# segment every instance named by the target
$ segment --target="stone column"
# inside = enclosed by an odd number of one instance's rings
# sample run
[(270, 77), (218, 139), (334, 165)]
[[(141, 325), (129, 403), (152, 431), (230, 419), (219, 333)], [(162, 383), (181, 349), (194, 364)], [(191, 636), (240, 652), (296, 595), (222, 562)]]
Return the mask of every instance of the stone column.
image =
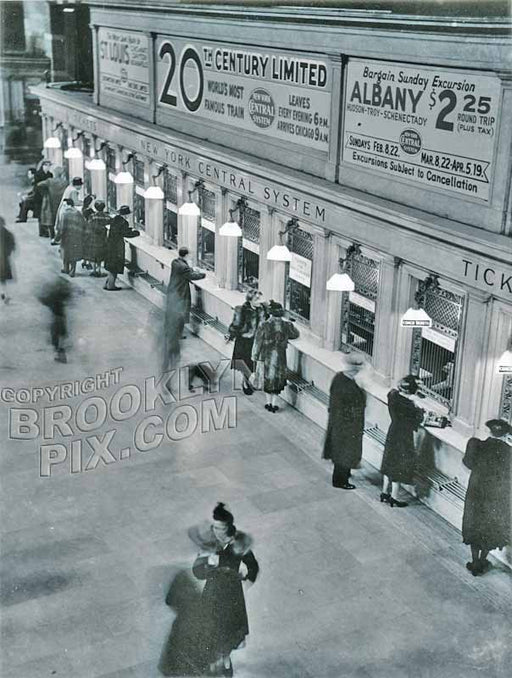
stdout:
[(91, 179), (91, 185), (92, 191), (98, 198), (106, 203), (107, 199), (107, 172), (104, 162), (103, 164), (103, 168), (94, 169), (90, 169)]
[[(220, 236), (219, 234), (218, 240), (224, 240), (225, 262), (225, 270), (226, 274), (225, 281), (225, 287), (229, 290), (236, 290), (238, 287), (238, 268), (239, 246), (239, 237)], [(235, 205), (235, 199), (228, 193), (226, 197), (227, 201), (226, 220), (228, 219), (229, 209), (233, 209)], [(235, 217), (238, 221), (239, 217), (238, 211)]]
[[(333, 351), (339, 350), (340, 338), (340, 328), (343, 293), (336, 291), (326, 291), (325, 316), (325, 325), (323, 339), (324, 348)], [(326, 245), (326, 273), (324, 287), (331, 276), (339, 272), (339, 260), (341, 256), (339, 243), (332, 236), (332, 234), (327, 234)]]
[(343, 67), (343, 60), (341, 54), (336, 53), (328, 55), (332, 63), (332, 85), (331, 98), (329, 152), (328, 161), (326, 164), (325, 178), (331, 181), (337, 181), (338, 170), (340, 155), (341, 118), (343, 106), (342, 89)]
[(313, 255), (310, 296), (311, 294), (310, 307), (310, 326), (313, 333), (323, 340), (325, 335), (325, 323), (327, 307), (326, 272), (328, 265), (328, 253), (329, 255), (328, 242), (329, 232), (322, 228), (315, 227), (313, 230)]
[(470, 289), (465, 299), (465, 321), (460, 328), (456, 349), (456, 361), (454, 383), (458, 387), (453, 409), (457, 416), (466, 424), (471, 427), (478, 425), (478, 415), (481, 410), (487, 348), (486, 343), (489, 324), (491, 307), (489, 303), (492, 297), (484, 292)]
[(379, 262), (379, 275), (378, 294), (376, 303), (375, 328), (373, 355), (373, 368), (384, 377), (389, 378), (392, 372), (393, 354), (391, 347), (396, 346), (396, 335), (401, 319), (395, 307), (395, 302), (399, 265), (399, 261), (389, 257), (383, 257)]
[(163, 226), (164, 204), (164, 194), (162, 190), (159, 186), (151, 186), (145, 191), (145, 197), (146, 232), (152, 239), (154, 245), (159, 246), (163, 246)]
[[(198, 229), (200, 216), (193, 216), (180, 214), (178, 207), (178, 247), (187, 247), (189, 251), (188, 258), (193, 266), (197, 265)], [(183, 176), (182, 197), (182, 201), (179, 206), (188, 201), (188, 190), (192, 190), (193, 186), (193, 182), (185, 173)]]
[[(267, 261), (267, 270), (269, 273), (268, 298), (274, 299), (276, 301), (285, 304), (285, 290), (286, 274), (288, 263), (276, 261)], [(272, 225), (270, 230), (269, 245), (268, 249), (281, 242), (279, 232), (285, 230), (286, 219), (281, 217), (276, 213), (272, 213)], [(282, 242), (286, 242), (286, 236), (284, 236), (285, 240)]]
[[(220, 288), (226, 288), (227, 274), (226, 276), (227, 262), (227, 238), (217, 235), (215, 247), (215, 276), (217, 284)], [(228, 212), (228, 207), (229, 195), (227, 189), (222, 188), (219, 197), (216, 202), (216, 223), (222, 225), (226, 220)]]

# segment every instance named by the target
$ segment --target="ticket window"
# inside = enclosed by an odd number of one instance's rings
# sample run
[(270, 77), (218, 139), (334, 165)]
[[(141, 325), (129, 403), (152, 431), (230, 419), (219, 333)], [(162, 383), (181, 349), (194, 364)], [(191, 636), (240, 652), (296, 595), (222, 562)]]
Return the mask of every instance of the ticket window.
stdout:
[(247, 206), (243, 212), (243, 217), (241, 220), (242, 236), (239, 240), (239, 252), (238, 287), (240, 291), (246, 291), (252, 289), (258, 289), (259, 282), (260, 240), (261, 213), (257, 210), (251, 208)]
[(110, 147), (105, 148), (105, 162), (107, 170), (107, 207), (109, 212), (112, 213), (117, 210), (117, 188), (114, 180), (116, 175), (116, 151)]
[(503, 381), (500, 401), (499, 418), (504, 420), (512, 425), (512, 374), (508, 374), (503, 377)]
[(348, 263), (348, 272), (354, 283), (355, 287), (354, 292), (343, 292), (340, 329), (340, 350), (358, 349), (372, 358), (374, 349), (376, 308), (379, 285), (379, 264), (375, 260), (357, 253)]
[(201, 217), (198, 229), (198, 255), (197, 257), (199, 265), (204, 268), (213, 271), (215, 267), (215, 241), (216, 219), (216, 195), (213, 191), (203, 188), (200, 195), (200, 201)]
[(299, 320), (309, 324), (310, 319), (312, 265), (314, 248), (312, 235), (301, 228), (297, 228), (289, 232), (287, 245), (292, 257), (292, 261), (286, 265), (285, 300), (285, 305), (290, 314)]
[(134, 227), (145, 231), (145, 200), (144, 196), (145, 190), (144, 161), (134, 158), (133, 163), (134, 192), (133, 201)]
[(416, 374), (420, 377), (422, 384), (420, 389), (422, 393), (450, 409), (454, 401), (459, 333), (462, 326), (464, 303), (463, 297), (443, 288), (427, 290), (423, 306), (432, 321), (432, 328), (415, 328), (413, 332), (411, 358), (411, 373)]
[(170, 172), (166, 171), (164, 175), (164, 182), (163, 186), (164, 196), (164, 211), (163, 240), (164, 246), (170, 249), (177, 249), (178, 235), (178, 216), (177, 212), (178, 194), (178, 177)]

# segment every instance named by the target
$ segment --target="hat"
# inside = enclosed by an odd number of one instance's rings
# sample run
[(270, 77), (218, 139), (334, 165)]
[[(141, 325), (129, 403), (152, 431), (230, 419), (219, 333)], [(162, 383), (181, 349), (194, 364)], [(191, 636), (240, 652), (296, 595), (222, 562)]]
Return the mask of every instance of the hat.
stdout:
[(345, 362), (347, 369), (351, 368), (362, 367), (365, 363), (364, 357), (356, 352), (350, 352), (344, 355)]
[(280, 317), (284, 315), (284, 309), (281, 303), (272, 300), (269, 302), (268, 309), (269, 313), (273, 316)]
[(398, 384), (399, 390), (406, 394), (413, 395), (418, 391), (419, 385), (419, 381), (417, 377), (413, 375), (407, 375), (406, 377), (402, 378)]
[(123, 205), (119, 208), (118, 213), (121, 215), (127, 215), (131, 214), (131, 210), (129, 206), (127, 205)]
[(104, 210), (105, 208), (105, 202), (99, 199), (98, 199), (94, 202), (94, 206), (95, 210), (100, 212)]
[(83, 181), (81, 177), (73, 177), (72, 181), (72, 185), (78, 186), (77, 185), (81, 186), (83, 185)]
[(492, 435), (501, 437), (502, 436), (510, 434), (512, 432), (512, 428), (506, 421), (499, 419), (492, 419), (487, 421), (485, 425), (488, 427)]

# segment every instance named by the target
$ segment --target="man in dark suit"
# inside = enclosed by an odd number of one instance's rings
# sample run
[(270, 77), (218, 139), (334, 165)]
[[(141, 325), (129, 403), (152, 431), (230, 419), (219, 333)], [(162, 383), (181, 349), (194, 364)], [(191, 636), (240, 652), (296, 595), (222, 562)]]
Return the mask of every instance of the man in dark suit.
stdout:
[(323, 454), (324, 458), (332, 460), (334, 465), (332, 480), (333, 487), (347, 490), (356, 489), (349, 481), (351, 470), (359, 465), (362, 457), (362, 444), (364, 429), (364, 414), (366, 402), (366, 393), (353, 381), (365, 363), (362, 356), (354, 353), (346, 355), (346, 365), (343, 371), (336, 374), (332, 382), (330, 390), (329, 419)]
[(190, 283), (195, 280), (199, 280), (205, 278), (205, 272), (195, 271), (190, 267), (186, 259), (189, 252), (185, 246), (179, 249), (179, 257), (172, 262), (170, 279), (167, 293), (168, 297), (175, 298), (177, 304), (179, 303), (180, 309), (183, 314), (183, 322), (188, 324), (190, 315), (191, 301)]

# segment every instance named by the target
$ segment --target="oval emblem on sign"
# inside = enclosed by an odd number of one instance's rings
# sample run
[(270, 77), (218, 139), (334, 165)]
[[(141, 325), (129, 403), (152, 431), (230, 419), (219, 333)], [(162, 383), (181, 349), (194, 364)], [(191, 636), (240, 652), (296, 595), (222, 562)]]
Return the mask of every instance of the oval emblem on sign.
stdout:
[(249, 97), (248, 108), (251, 119), (256, 126), (262, 129), (270, 127), (275, 119), (275, 106), (274, 101), (269, 92), (262, 88), (259, 88), (252, 91)]
[(403, 151), (409, 155), (413, 155), (417, 153), (421, 150), (422, 142), (421, 138), (419, 134), (416, 130), (412, 129), (405, 129), (400, 135), (399, 143)]

